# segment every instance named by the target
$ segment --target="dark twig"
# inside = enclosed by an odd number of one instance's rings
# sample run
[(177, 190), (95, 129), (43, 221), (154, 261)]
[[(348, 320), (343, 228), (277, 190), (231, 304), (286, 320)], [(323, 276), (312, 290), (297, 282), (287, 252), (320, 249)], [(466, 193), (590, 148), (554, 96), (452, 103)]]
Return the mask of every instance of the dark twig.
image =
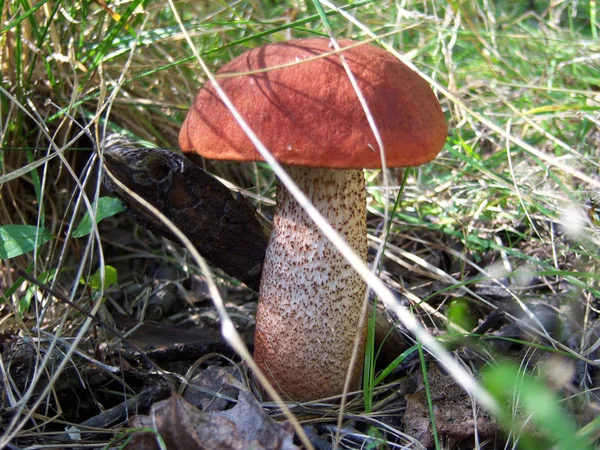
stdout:
[[(77, 433), (81, 434), (90, 433), (97, 434), (99, 429), (105, 428), (110, 425), (118, 421), (128, 418), (131, 411), (136, 412), (141, 408), (145, 408), (149, 406), (155, 401), (166, 395), (169, 391), (163, 386), (153, 386), (143, 390), (137, 395), (107, 410), (76, 425)], [(58, 441), (73, 442), (68, 434), (65, 433), (52, 438)]]
[[(18, 275), (54, 297), (92, 320), (118, 339), (125, 345), (130, 348), (142, 358), (147, 364), (158, 372), (164, 375), (167, 380), (170, 380), (166, 373), (158, 366), (140, 349), (125, 338), (122, 335), (118, 330), (107, 324), (78, 305), (69, 300), (68, 298), (56, 290), (46, 285), (27, 273), (24, 269), (17, 269)], [(172, 390), (175, 391), (174, 387)]]
[(504, 317), (504, 312), (500, 310), (493, 310), (486, 318), (484, 322), (483, 322), (474, 330), (473, 330), (472, 334), (477, 335), (483, 335), (489, 331), (497, 329), (500, 322)]

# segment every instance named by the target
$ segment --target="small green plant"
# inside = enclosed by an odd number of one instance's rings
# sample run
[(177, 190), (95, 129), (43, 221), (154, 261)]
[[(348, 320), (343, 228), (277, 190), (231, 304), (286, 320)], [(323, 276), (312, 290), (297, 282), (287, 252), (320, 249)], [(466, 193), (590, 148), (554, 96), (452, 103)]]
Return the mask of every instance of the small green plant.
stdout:
[(32, 225), (16, 225), (8, 225), (0, 226), (0, 259), (10, 259), (30, 252), (51, 240), (53, 235), (45, 228)]
[[(98, 223), (105, 218), (113, 216), (123, 211), (123, 207), (121, 203), (117, 198), (111, 197), (102, 197), (92, 204), (92, 209), (96, 211), (95, 221)], [(73, 237), (78, 238), (84, 237), (92, 232), (92, 221), (89, 212), (86, 213), (76, 229), (73, 233)]]
[(386, 440), (383, 435), (380, 429), (373, 427), (369, 427), (368, 434), (371, 439), (365, 446), (364, 448), (370, 450), (376, 450), (385, 448)]
[(543, 448), (551, 448), (563, 450), (590, 450), (594, 448), (577, 430), (577, 426), (575, 422), (561, 405), (559, 397), (544, 383), (528, 374), (521, 371), (511, 363), (502, 363), (493, 367), (488, 368), (483, 374), (483, 384), (495, 398), (500, 409), (498, 417), (505, 428), (518, 437), (520, 448), (535, 450), (539, 449), (541, 440), (547, 440), (548, 444)]
[(104, 266), (104, 285), (102, 282), (102, 271), (99, 269), (92, 275), (86, 279), (82, 277), (80, 280), (80, 284), (87, 285), (91, 288), (96, 291), (102, 288), (106, 289), (110, 287), (118, 282), (118, 276), (117, 269), (112, 266), (106, 265), (108, 266)]
[[(28, 311), (31, 304), (31, 301), (38, 290), (38, 286), (32, 284), (28, 287), (20, 301), (19, 300), (18, 313), (21, 318)], [(51, 282), (55, 277), (58, 269), (54, 268), (50, 270), (43, 272), (37, 276), (37, 280), (42, 284), (47, 284)]]
[[(477, 325), (477, 321), (471, 310), (468, 300), (464, 298), (458, 298), (451, 301), (448, 308), (447, 316), (448, 320), (466, 330), (471, 330)], [(452, 332), (452, 328), (448, 329)]]

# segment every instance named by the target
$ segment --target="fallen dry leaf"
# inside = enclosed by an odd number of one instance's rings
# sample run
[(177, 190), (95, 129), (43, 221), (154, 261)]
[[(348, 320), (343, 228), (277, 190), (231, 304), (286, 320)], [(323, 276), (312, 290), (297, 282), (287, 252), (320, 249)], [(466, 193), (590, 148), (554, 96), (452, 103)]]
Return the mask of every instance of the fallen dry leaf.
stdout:
[(293, 430), (291, 426), (288, 422), (282, 424), (275, 421), (265, 413), (250, 392), (243, 390), (239, 392), (238, 403), (231, 409), (215, 413), (213, 415), (227, 418), (236, 424), (238, 432), (247, 439), (258, 442), (266, 450), (296, 450), (297, 448), (293, 443)]
[[(156, 433), (145, 431), (136, 432), (125, 450), (159, 450), (158, 435), (163, 439), (164, 443), (169, 450), (299, 450), (293, 443), (294, 433), (289, 423), (277, 423), (263, 411), (260, 405), (248, 390), (223, 368), (214, 369), (209, 367), (192, 380), (204, 388), (204, 392), (190, 397), (194, 401), (199, 400), (202, 406), (211, 408), (210, 412), (201, 411), (181, 396), (175, 395), (168, 399), (155, 404), (148, 416), (137, 415), (131, 418), (129, 422), (132, 427), (154, 429)], [(229, 402), (221, 398), (210, 398), (209, 391), (224, 393), (229, 397), (238, 399), (231, 409), (224, 409)], [(208, 382), (212, 376), (214, 383)]]
[[(476, 429), (480, 440), (494, 435), (497, 430), (496, 423), (492, 418), (479, 408), (477, 410), (477, 422), (475, 423), (473, 411), (473, 403), (468, 394), (449, 376), (442, 373), (435, 364), (430, 364), (428, 371), (428, 379), (433, 406), (436, 427), (439, 436), (445, 436), (459, 441), (473, 437)], [(425, 388), (421, 376), (415, 393), (406, 395), (407, 405), (403, 420), (406, 433), (418, 440), (426, 447), (434, 445), (431, 421)]]
[[(174, 393), (169, 399), (154, 404), (150, 416), (137, 415), (130, 419), (130, 425), (136, 428), (146, 428), (155, 430), (161, 437), (169, 450), (241, 450), (248, 449), (259, 450), (261, 447), (245, 440), (239, 434), (234, 423), (225, 417), (214, 417), (202, 412)], [(156, 437), (149, 439), (153, 434), (148, 432), (135, 433), (132, 441), (127, 445), (126, 450), (160, 450)]]
[(230, 366), (226, 367), (211, 365), (201, 371), (192, 378), (182, 395), (187, 401), (196, 406), (205, 412), (221, 411), (232, 407), (232, 403), (223, 397), (237, 399), (238, 392), (245, 389), (244, 385), (234, 377), (236, 369)]

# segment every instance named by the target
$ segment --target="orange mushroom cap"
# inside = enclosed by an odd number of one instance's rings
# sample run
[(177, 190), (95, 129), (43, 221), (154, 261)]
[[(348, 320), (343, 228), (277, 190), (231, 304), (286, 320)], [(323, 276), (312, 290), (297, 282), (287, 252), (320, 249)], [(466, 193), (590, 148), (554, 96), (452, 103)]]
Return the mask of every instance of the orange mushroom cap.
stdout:
[[(217, 80), (243, 118), (280, 163), (299, 166), (356, 169), (381, 167), (381, 158), (377, 142), (358, 97), (337, 54), (321, 55), (335, 51), (328, 38), (311, 38), (268, 44), (249, 51), (229, 62), (218, 71), (218, 75), (231, 75)], [(418, 75), (389, 52), (369, 44), (361, 44), (342, 52), (366, 101), (383, 142), (387, 167), (417, 166), (432, 160), (443, 147), (447, 134), (447, 126), (439, 104), (429, 85)], [(195, 153), (210, 159), (249, 161), (263, 161), (262, 157), (218, 96), (209, 82), (199, 91), (185, 120), (179, 136), (180, 148), (187, 153)], [(349, 40), (337, 40), (341, 48), (359, 44)]]

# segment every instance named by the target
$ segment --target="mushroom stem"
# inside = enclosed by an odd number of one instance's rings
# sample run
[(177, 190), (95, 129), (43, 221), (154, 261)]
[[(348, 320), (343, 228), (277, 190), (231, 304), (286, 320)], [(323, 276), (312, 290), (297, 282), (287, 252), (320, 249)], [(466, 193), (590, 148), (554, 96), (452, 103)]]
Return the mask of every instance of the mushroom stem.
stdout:
[[(254, 357), (261, 368), (282, 394), (296, 401), (307, 401), (341, 394), (352, 354), (354, 340), (357, 332), (366, 285), (335, 247), (322, 233), (284, 186), (279, 185), (272, 233), (264, 262), (257, 315)], [(287, 166), (286, 170), (319, 211), (364, 260), (367, 252), (365, 179), (362, 170), (337, 170)], [(358, 388), (362, 367), (366, 330), (363, 326), (361, 342), (350, 388)]]

